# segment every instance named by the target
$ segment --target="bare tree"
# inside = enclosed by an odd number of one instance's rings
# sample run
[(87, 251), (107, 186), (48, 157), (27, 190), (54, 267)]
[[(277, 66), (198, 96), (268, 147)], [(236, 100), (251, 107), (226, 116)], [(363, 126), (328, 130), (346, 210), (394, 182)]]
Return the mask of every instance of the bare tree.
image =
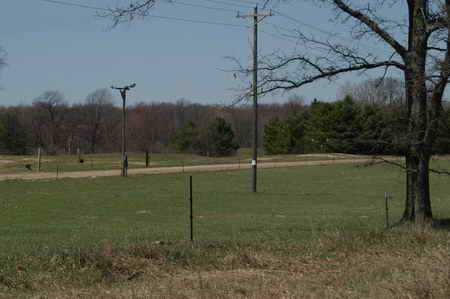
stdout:
[(33, 117), (34, 124), (33, 125), (36, 135), (37, 142), (39, 146), (46, 144), (48, 152), (54, 153), (56, 150), (59, 143), (60, 132), (59, 130), (64, 118), (64, 111), (66, 107), (63, 94), (58, 91), (46, 91), (32, 102), (35, 109), (35, 114)]
[(113, 108), (113, 97), (109, 89), (104, 88), (96, 90), (87, 96), (86, 101), (85, 109), (87, 113), (86, 118), (87, 137), (90, 148), (91, 153), (95, 153), (98, 142), (101, 135), (101, 131), (103, 123), (107, 113)]
[(120, 6), (112, 8), (105, 12), (100, 15), (103, 17), (112, 18), (114, 27), (120, 23), (133, 21), (136, 17), (144, 17), (148, 16), (149, 12), (155, 5), (157, 1), (155, 0), (130, 0), (128, 5), (124, 6)]
[(357, 101), (373, 104), (403, 105), (405, 102), (405, 94), (404, 81), (391, 77), (382, 78), (369, 79), (357, 84), (346, 83), (345, 85), (341, 86), (338, 93), (338, 97), (341, 99), (348, 95), (352, 96)]
[[(432, 214), (429, 181), (431, 150), (437, 136), (439, 120), (442, 112), (442, 100), (450, 74), (450, 32), (449, 28), (450, 0), (323, 0), (315, 2), (324, 9), (333, 9), (336, 13), (335, 22), (349, 25), (352, 41), (347, 42), (339, 36), (339, 40), (331, 37), (321, 39), (305, 34), (299, 29), (284, 35), (288, 38), (296, 38), (298, 45), (304, 45), (304, 51), (295, 50), (293, 54), (277, 53), (261, 61), (259, 90), (263, 93), (278, 91), (294, 90), (323, 79), (332, 80), (344, 74), (352, 72), (363, 72), (380, 69), (386, 74), (392, 70), (402, 74), (404, 78), (408, 127), (408, 131), (402, 142), (406, 159), (407, 191), (403, 220), (422, 224), (431, 222)], [(371, 39), (373, 44), (380, 44), (387, 48), (386, 54), (373, 54), (371, 47), (361, 47), (358, 41)], [(392, 19), (386, 14), (387, 10), (396, 11), (397, 19)], [(247, 75), (251, 70), (241, 69), (241, 75)], [(402, 16), (407, 16), (403, 21)]]

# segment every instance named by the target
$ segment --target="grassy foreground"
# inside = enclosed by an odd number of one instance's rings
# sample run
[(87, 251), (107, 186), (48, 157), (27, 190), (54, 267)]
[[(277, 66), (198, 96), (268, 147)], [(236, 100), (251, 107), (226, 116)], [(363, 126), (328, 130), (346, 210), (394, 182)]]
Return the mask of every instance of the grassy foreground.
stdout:
[(141, 244), (123, 249), (114, 249), (107, 242), (101, 250), (84, 250), (48, 255), (11, 258), (2, 261), (0, 276), (0, 298), (224, 298), (427, 298), (450, 298), (450, 252), (448, 232), (438, 231), (415, 232), (404, 228), (386, 233), (325, 233), (313, 241), (298, 242), (198, 242), (193, 245), (181, 242), (153, 244)]
[[(243, 171), (194, 174), (194, 189), (197, 241), (194, 246), (184, 241), (188, 233), (188, 206), (184, 198), (186, 174), (160, 175), (123, 178), (119, 177), (30, 182), (20, 181), (0, 182), (0, 297), (31, 297), (67, 298), (82, 297), (125, 298), (135, 297), (196, 298), (319, 298), (448, 298), (450, 271), (449, 230), (417, 232), (402, 229), (384, 232), (384, 191), (392, 192), (391, 218), (399, 219), (403, 202), (404, 176), (397, 168), (385, 165), (366, 167), (350, 165), (336, 165), (281, 169), (265, 169), (260, 172), (260, 192), (256, 195), (249, 193), (249, 172)], [(450, 185), (446, 176), (432, 176), (433, 207), (437, 218), (448, 218), (450, 214)], [(435, 161), (435, 168), (449, 167), (449, 161)]]

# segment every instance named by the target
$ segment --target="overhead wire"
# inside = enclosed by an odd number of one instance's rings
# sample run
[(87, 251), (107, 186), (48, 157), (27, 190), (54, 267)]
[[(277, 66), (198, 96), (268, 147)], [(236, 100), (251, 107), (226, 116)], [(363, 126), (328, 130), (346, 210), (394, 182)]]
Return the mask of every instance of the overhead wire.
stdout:
[[(167, 3), (171, 3), (191, 7), (224, 12), (237, 12), (239, 8), (251, 9), (253, 6), (249, 3), (245, 1), (229, 0), (198, 0), (209, 3), (208, 5), (190, 3), (180, 0), (167, 0)], [(189, 23), (221, 26), (225, 27), (242, 28), (248, 29), (251, 26), (247, 25), (196, 19), (163, 15), (149, 14), (148, 17), (150, 18), (175, 21)], [(37, 0), (45, 3), (79, 8), (112, 13), (113, 9), (80, 3), (73, 0)], [(331, 36), (335, 37), (339, 34), (328, 31), (300, 20), (278, 10), (272, 9), (275, 14), (290, 21), (303, 26), (327, 36)], [(279, 33), (274, 33), (260, 28), (261, 33), (262, 33), (273, 38), (298, 45), (299, 40), (290, 35), (281, 33), (279, 29), (281, 29), (287, 32), (292, 30), (278, 25), (269, 23)], [(220, 5), (225, 7), (212, 6), (211, 3)], [(341, 37), (339, 38), (346, 39), (345, 37)], [(372, 46), (368, 48), (374, 48)]]
[[(244, 25), (232, 23), (211, 21), (180, 17), (162, 15), (152, 14), (147, 17), (164, 20), (169, 20), (187, 23), (200, 24), (249, 29), (249, 25)], [(112, 10), (108, 8), (90, 5), (68, 0), (37, 0), (46, 3), (92, 10), (107, 12), (111, 12)], [(302, 25), (318, 32), (328, 36), (336, 36), (336, 33), (330, 32), (313, 25), (306, 23), (278, 10), (273, 10), (275, 14), (287, 19), (300, 25)], [(211, 10), (220, 11), (234, 12), (237, 11), (230, 8), (208, 6), (199, 4), (188, 3), (180, 0), (168, 0), (168, 3), (178, 4), (180, 5), (194, 7)], [(241, 1), (233, 0), (198, 0), (201, 1), (230, 6), (236, 8), (238, 7), (243, 8), (250, 8), (249, 4), (244, 6)], [(262, 33), (277, 39), (293, 43), (298, 44), (294, 37), (283, 34), (278, 34), (270, 32), (266, 30), (261, 30)], [(271, 24), (278, 33), (282, 29), (286, 31), (289, 30), (276, 24)]]
[(219, 11), (234, 12), (238, 11), (230, 8), (216, 7), (202, 5), (198, 4), (188, 3), (182, 1), (176, 0), (167, 0), (167, 3), (176, 4), (184, 6), (187, 6), (196, 8), (200, 8), (210, 10)]
[(250, 5), (239, 4), (227, 2), (226, 0), (200, 0), (198, 1), (210, 2), (212, 3), (224, 5), (236, 7), (244, 8), (248, 9), (253, 7)]
[[(178, 21), (182, 22), (200, 24), (215, 25), (228, 27), (243, 28), (249, 28), (249, 26), (237, 24), (223, 22), (219, 22), (204, 20), (195, 19), (179, 17), (161, 15), (151, 14), (147, 16), (151, 18)], [(98, 11), (111, 12), (112, 10), (104, 7), (100, 7), (82, 4), (77, 2), (62, 0), (38, 0), (38, 1), (65, 6), (75, 7), (92, 10)]]
[(88, 5), (82, 4), (77, 2), (61, 0), (38, 0), (38, 1), (65, 6), (69, 6), (81, 8), (94, 10), (101, 11), (111, 11), (108, 9), (103, 7), (99, 7)]
[[(223, 22), (219, 22), (186, 18), (151, 14), (148, 16), (152, 18), (171, 20), (192, 23), (201, 24), (216, 25), (234, 27), (248, 28), (248, 26), (237, 24)], [(88, 5), (72, 1), (66, 0), (37, 0), (39, 1), (54, 4), (81, 8), (99, 11), (111, 12), (111, 9), (103, 7)], [(178, 4), (180, 5), (200, 8), (205, 9), (218, 11), (222, 11), (235, 12), (236, 10), (220, 7), (215, 7), (202, 5), (198, 4), (188, 3), (183, 1), (177, 0), (169, 0), (168, 3)], [(315, 26), (308, 24), (290, 16), (280, 12), (279, 10), (274, 10), (275, 13), (281, 16), (297, 23), (305, 26), (330, 36), (336, 34), (329, 32), (327, 32)], [(199, 0), (202, 1), (209, 2), (218, 4), (229, 5), (227, 6), (250, 8), (250, 6), (235, 3), (238, 1), (234, 0), (233, 3), (228, 2), (232, 0)], [(271, 33), (272, 37), (276, 34)], [(283, 40), (287, 40), (284, 37)]]

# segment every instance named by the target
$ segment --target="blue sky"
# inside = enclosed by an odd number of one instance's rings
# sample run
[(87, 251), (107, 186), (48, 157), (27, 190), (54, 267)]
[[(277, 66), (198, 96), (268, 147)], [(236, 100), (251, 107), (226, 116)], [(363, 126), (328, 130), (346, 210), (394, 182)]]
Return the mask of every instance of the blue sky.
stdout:
[[(70, 103), (83, 101), (87, 94), (99, 88), (136, 82), (138, 87), (129, 95), (132, 102), (173, 101), (182, 98), (201, 103), (230, 103), (239, 84), (227, 70), (235, 66), (224, 57), (229, 56), (237, 57), (243, 61), (250, 61), (250, 31), (246, 28), (186, 23), (149, 17), (129, 24), (124, 24), (112, 29), (110, 20), (97, 17), (96, 12), (92, 10), (46, 3), (39, 0), (3, 0), (0, 12), (0, 44), (8, 53), (7, 60), (8, 66), (0, 73), (0, 105), (27, 104), (46, 90), (61, 90)], [(256, 2), (244, 0), (223, 0), (224, 4), (202, 0), (183, 0), (188, 3), (225, 8), (233, 10), (216, 11), (165, 3), (158, 5), (153, 13), (158, 15), (243, 25), (251, 24), (249, 20), (237, 19), (234, 10), (245, 13), (246, 9), (232, 4)], [(332, 11), (315, 7), (308, 1), (292, 1), (278, 6), (279, 10), (309, 24), (334, 32), (336, 27), (327, 21), (332, 17)], [(275, 15), (261, 24), (260, 47), (262, 56), (277, 49), (292, 49), (295, 44), (284, 39), (278, 39), (266, 33), (276, 33), (275, 25), (294, 28), (300, 26), (285, 18)], [(310, 100), (316, 97), (325, 100), (334, 100), (338, 86), (346, 81), (356, 81), (362, 79), (355, 76), (348, 76), (337, 82), (322, 82), (294, 92)], [(123, 0), (66, 0), (72, 2), (102, 7), (110, 7)], [(289, 93), (266, 97), (263, 101), (281, 101), (287, 98)], [(305, 31), (321, 35), (320, 33), (303, 26)]]

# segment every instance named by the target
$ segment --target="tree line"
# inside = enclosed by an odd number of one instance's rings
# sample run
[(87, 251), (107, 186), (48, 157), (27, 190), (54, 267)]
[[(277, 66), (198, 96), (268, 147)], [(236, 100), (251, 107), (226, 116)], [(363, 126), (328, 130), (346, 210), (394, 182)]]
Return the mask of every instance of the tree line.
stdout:
[[(405, 133), (408, 127), (407, 112), (403, 105), (374, 101), (356, 101), (349, 95), (342, 100), (334, 102), (321, 102), (316, 100), (299, 112), (292, 113), (286, 118), (282, 119), (277, 117), (271, 120), (265, 125), (263, 143), (266, 153), (272, 154), (305, 153), (341, 153), (375, 155), (403, 155), (407, 149), (408, 137)], [(439, 121), (438, 137), (432, 148), (433, 154), (445, 154), (450, 153), (450, 139), (448, 135), (450, 127), (450, 110), (447, 106)]]
[[(0, 152), (6, 154), (32, 154), (40, 147), (48, 154), (74, 154), (79, 151), (83, 153), (104, 153), (120, 151), (121, 141), (121, 108), (117, 106), (109, 89), (98, 89), (87, 96), (83, 102), (69, 105), (61, 91), (48, 91), (39, 96), (29, 105), (20, 105), (0, 108)], [(128, 147), (129, 151), (168, 152), (180, 151), (193, 152), (204, 155), (229, 155), (234, 153), (238, 147), (251, 147), (252, 111), (251, 104), (230, 108), (217, 105), (204, 105), (190, 102), (186, 100), (180, 100), (174, 103), (160, 102), (140, 103), (127, 107)], [(275, 117), (286, 118), (292, 111), (303, 110), (303, 104), (294, 98), (291, 102), (284, 104), (272, 104), (262, 105), (261, 130), (270, 119)]]
[[(407, 112), (402, 103), (405, 97), (396, 89), (379, 87), (368, 95), (374, 81), (370, 80), (354, 86), (347, 84), (342, 89), (347, 94), (341, 101), (329, 102), (315, 100), (306, 106), (301, 98), (295, 96), (281, 104), (260, 104), (260, 146), (268, 154), (291, 154), (336, 152), (358, 154), (383, 154), (402, 155), (406, 149)], [(98, 89), (87, 96), (83, 103), (69, 105), (60, 91), (47, 91), (35, 99), (32, 104), (0, 108), (0, 152), (7, 154), (32, 154), (39, 146), (49, 154), (102, 153), (121, 151), (121, 108), (115, 105), (113, 97), (109, 89)], [(229, 107), (191, 103), (185, 100), (180, 100), (174, 103), (140, 103), (129, 107), (127, 112), (128, 140), (129, 150), (139, 152), (186, 152), (212, 156), (233, 155), (239, 147), (250, 147), (252, 138), (252, 105)], [(446, 108), (439, 123), (439, 137), (432, 148), (434, 153), (442, 154), (450, 152), (450, 139), (446, 137), (450, 126), (450, 109)], [(398, 80), (396, 87), (402, 85)]]

